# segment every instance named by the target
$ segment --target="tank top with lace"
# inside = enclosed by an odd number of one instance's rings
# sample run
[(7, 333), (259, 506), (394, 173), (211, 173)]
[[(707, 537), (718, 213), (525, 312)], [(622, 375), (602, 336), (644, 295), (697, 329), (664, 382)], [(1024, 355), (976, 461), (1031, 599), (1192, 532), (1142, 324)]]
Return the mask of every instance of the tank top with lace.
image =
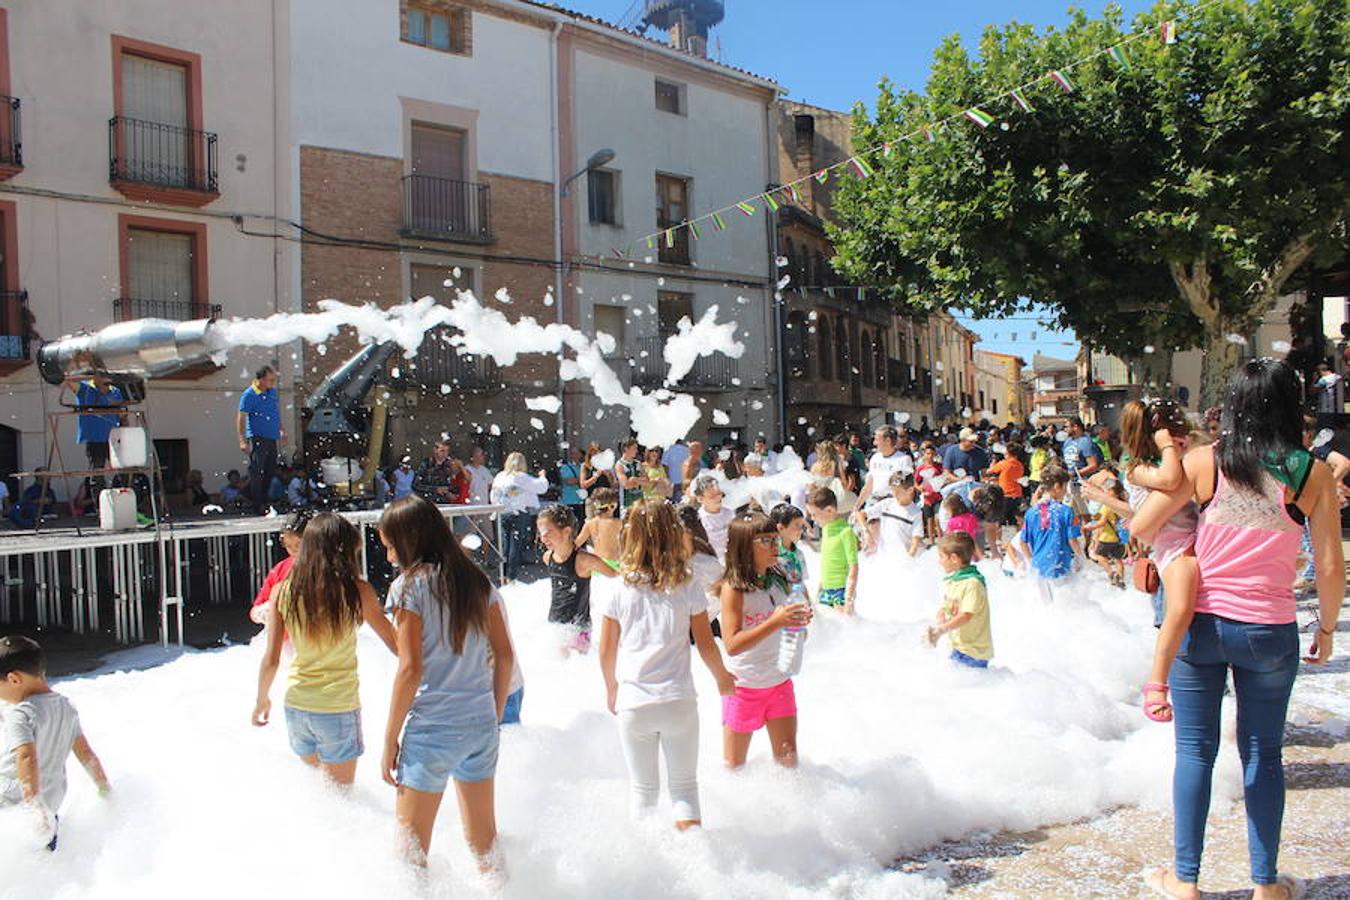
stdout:
[(1200, 570), (1200, 580), (1195, 609), (1197, 613), (1208, 613), (1237, 621), (1258, 624), (1285, 624), (1294, 622), (1296, 606), (1293, 592), (1302, 527), (1291, 515), (1285, 499), (1285, 485), (1268, 471), (1262, 471), (1259, 491), (1229, 481), (1217, 467), (1215, 494), (1200, 514), (1195, 546)]

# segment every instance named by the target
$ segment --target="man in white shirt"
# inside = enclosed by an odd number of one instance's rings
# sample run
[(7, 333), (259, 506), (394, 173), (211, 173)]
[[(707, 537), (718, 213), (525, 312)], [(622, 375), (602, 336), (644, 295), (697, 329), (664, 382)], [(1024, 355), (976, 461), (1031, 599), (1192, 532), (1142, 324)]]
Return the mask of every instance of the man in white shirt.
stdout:
[(470, 476), (470, 504), (488, 504), (493, 478), (491, 470), (485, 465), (486, 457), (484, 450), (476, 445), (472, 450), (469, 463), (465, 467)]
[(690, 449), (683, 440), (679, 439), (662, 453), (662, 463), (666, 470), (673, 488), (672, 497), (679, 498), (682, 494), (683, 474), (684, 464), (690, 454)]
[(894, 473), (913, 474), (914, 468), (912, 456), (898, 448), (898, 431), (894, 426), (886, 425), (877, 429), (874, 438), (875, 451), (869, 461), (867, 474), (860, 497), (857, 513), (860, 522), (863, 517), (863, 506), (884, 499), (890, 494), (890, 479)]
[(765, 436), (759, 435), (754, 442), (754, 453), (761, 457), (762, 461), (763, 475), (768, 476), (776, 474), (778, 470), (778, 454), (771, 449)]

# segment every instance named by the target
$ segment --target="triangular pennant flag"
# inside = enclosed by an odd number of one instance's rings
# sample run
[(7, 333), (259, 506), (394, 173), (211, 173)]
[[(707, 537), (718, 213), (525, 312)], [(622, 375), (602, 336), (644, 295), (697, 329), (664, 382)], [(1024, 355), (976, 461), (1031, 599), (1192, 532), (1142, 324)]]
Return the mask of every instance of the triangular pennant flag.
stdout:
[(1073, 84), (1065, 73), (1059, 70), (1053, 70), (1049, 72), (1049, 77), (1058, 84), (1065, 93), (1072, 93), (1075, 89)]
[(620, 259), (626, 259), (628, 255), (627, 247), (622, 250), (612, 246), (611, 251), (615, 258)]
[(815, 175), (813, 176), (818, 183), (823, 184), (827, 182), (829, 175), (829, 169), (822, 169), (813, 174)]
[(790, 183), (785, 188), (791, 202), (794, 203), (801, 203), (801, 197), (795, 183)]
[(995, 121), (994, 117), (976, 106), (965, 110), (963, 114), (970, 120), (985, 129)]
[(923, 134), (927, 142), (932, 143), (936, 142), (936, 137), (935, 130), (928, 126), (921, 126), (920, 130)]
[(1173, 20), (1168, 20), (1160, 23), (1160, 36), (1161, 42), (1165, 45), (1170, 45), (1175, 44), (1177, 40), (1176, 29), (1176, 22)]
[(711, 217), (715, 230), (720, 232), (727, 228), (726, 222), (719, 212), (714, 212)]
[(1122, 69), (1127, 72), (1132, 70), (1132, 64), (1123, 45), (1116, 45), (1109, 49), (1108, 54)]
[(1021, 89), (1015, 89), (1010, 92), (1010, 95), (1018, 107), (1024, 112), (1030, 112), (1034, 111), (1034, 107), (1030, 102)]
[(667, 248), (673, 248), (675, 243), (674, 238), (674, 228), (670, 228), (665, 231), (665, 243)]
[(743, 201), (736, 204), (737, 208), (746, 216), (753, 216), (755, 213), (755, 207), (748, 202)]
[(691, 233), (696, 240), (701, 239), (702, 235), (700, 227), (696, 221), (692, 221), (687, 224)]
[(888, 158), (892, 155), (893, 149), (891, 143), (887, 142), (888, 143), (883, 144), (883, 156)]
[(761, 196), (764, 202), (771, 211), (777, 211), (779, 208), (779, 204), (770, 193), (766, 193)]
[(856, 156), (851, 158), (847, 161), (859, 178), (867, 178), (872, 175), (872, 171), (865, 161), (859, 157)]
[(655, 249), (655, 236), (647, 236), (645, 240), (647, 248), (650, 250)]

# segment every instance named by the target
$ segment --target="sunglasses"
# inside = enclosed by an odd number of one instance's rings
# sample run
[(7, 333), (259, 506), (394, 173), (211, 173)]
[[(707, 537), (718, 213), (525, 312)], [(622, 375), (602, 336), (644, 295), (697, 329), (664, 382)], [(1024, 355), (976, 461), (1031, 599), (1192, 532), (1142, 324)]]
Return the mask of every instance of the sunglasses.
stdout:
[(753, 543), (766, 547), (776, 546), (778, 539), (777, 534), (772, 535), (761, 535), (757, 536), (752, 539)]

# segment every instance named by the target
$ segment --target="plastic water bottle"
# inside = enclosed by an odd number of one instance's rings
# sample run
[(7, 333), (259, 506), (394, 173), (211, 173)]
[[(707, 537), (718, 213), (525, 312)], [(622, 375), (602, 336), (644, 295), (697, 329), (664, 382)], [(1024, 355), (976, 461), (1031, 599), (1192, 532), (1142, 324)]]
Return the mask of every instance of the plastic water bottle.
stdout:
[[(785, 676), (792, 677), (799, 673), (802, 665), (803, 646), (807, 629), (805, 625), (790, 625), (783, 628), (780, 640), (778, 659), (778, 668)], [(788, 602), (791, 604), (808, 603), (809, 599), (804, 586), (799, 582), (792, 585)]]

